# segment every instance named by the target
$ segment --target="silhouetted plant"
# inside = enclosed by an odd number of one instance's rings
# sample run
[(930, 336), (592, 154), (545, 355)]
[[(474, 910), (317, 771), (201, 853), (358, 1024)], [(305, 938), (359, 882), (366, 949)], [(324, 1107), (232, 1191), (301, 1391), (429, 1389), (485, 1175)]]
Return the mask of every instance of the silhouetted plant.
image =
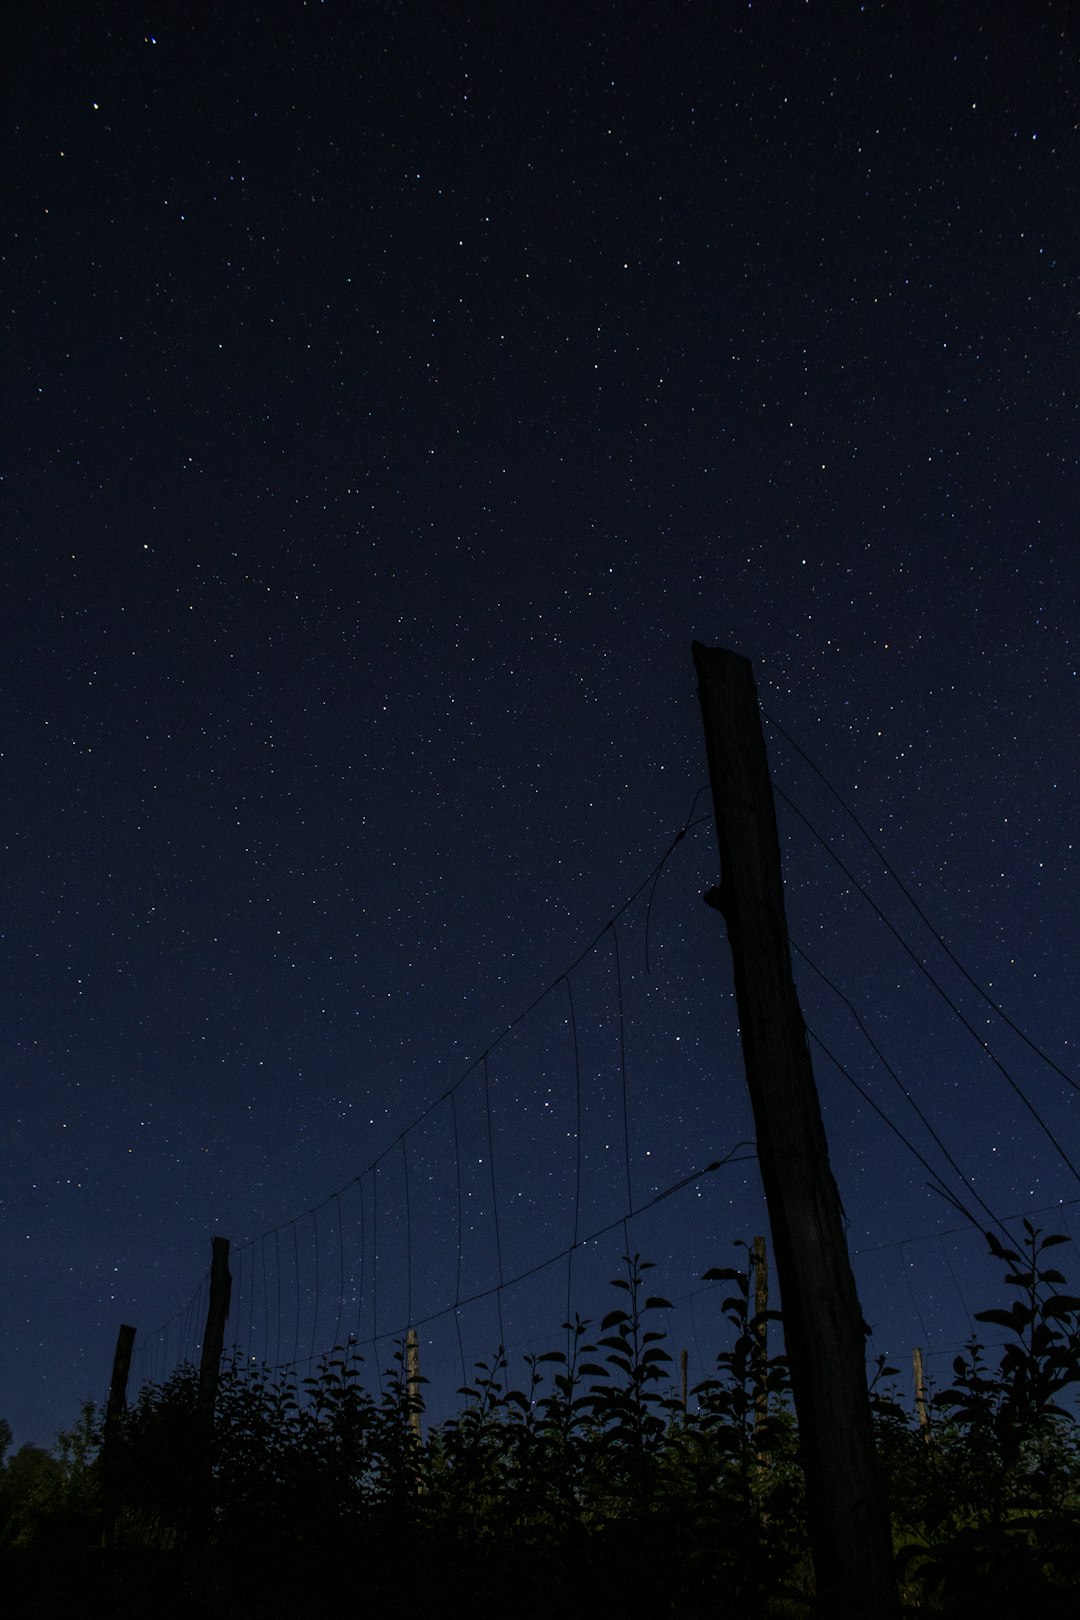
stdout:
[(419, 1386), (427, 1381), (422, 1377), (410, 1380), (407, 1370), (407, 1349), (404, 1341), (399, 1341), (393, 1355), (393, 1366), (384, 1372), (382, 1400), (373, 1414), (372, 1437), (374, 1450), (372, 1482), (381, 1500), (395, 1503), (409, 1514), (421, 1485), (423, 1458), (422, 1444), (417, 1435), (415, 1420), (423, 1414), (424, 1404)]
[(483, 1541), (498, 1533), (501, 1521), (498, 1509), (505, 1493), (509, 1469), (509, 1449), (506, 1442), (504, 1387), (502, 1376), (508, 1363), (501, 1345), (490, 1361), (475, 1362), (475, 1379), (458, 1390), (465, 1403), (460, 1412), (442, 1425), (437, 1438), (432, 1437), (432, 1463), (430, 1488), (437, 1493), (440, 1510), (461, 1532)]
[(716, 1370), (691, 1391), (695, 1403), (671, 1432), (667, 1454), (669, 1488), (681, 1492), (686, 1518), (694, 1526), (687, 1557), (706, 1557), (723, 1575), (726, 1589), (737, 1596), (741, 1613), (772, 1612), (767, 1605), (784, 1593), (796, 1602), (806, 1601), (809, 1559), (803, 1513), (803, 1484), (794, 1419), (787, 1401), (789, 1378), (785, 1355), (768, 1356), (764, 1326), (781, 1318), (775, 1310), (755, 1314), (751, 1308), (751, 1272), (748, 1268), (710, 1268), (704, 1279), (732, 1285), (721, 1304), (731, 1333), (727, 1346), (716, 1355)]
[(603, 1435), (595, 1454), (608, 1462), (608, 1481), (636, 1493), (642, 1490), (651, 1474), (650, 1459), (660, 1449), (667, 1427), (667, 1416), (674, 1399), (657, 1387), (667, 1381), (666, 1369), (672, 1358), (664, 1347), (665, 1331), (645, 1326), (648, 1314), (670, 1308), (670, 1302), (661, 1296), (643, 1296), (644, 1276), (654, 1265), (635, 1254), (625, 1256), (628, 1276), (612, 1279), (611, 1285), (626, 1295), (626, 1304), (609, 1311), (602, 1320), (598, 1347), (606, 1351), (606, 1368), (596, 1368), (596, 1374), (605, 1373), (605, 1381), (591, 1385), (589, 1407), (592, 1422)]
[(584, 1437), (591, 1427), (593, 1396), (583, 1380), (606, 1376), (606, 1368), (592, 1360), (597, 1347), (586, 1339), (590, 1323), (578, 1316), (562, 1326), (567, 1335), (567, 1349), (527, 1355), (522, 1359), (528, 1374), (524, 1388), (507, 1391), (508, 1440), (512, 1454), (511, 1475), (514, 1483), (511, 1504), (517, 1523), (545, 1535), (552, 1526), (566, 1527), (580, 1521), (585, 1453)]
[(1057, 1400), (1065, 1389), (1080, 1381), (1080, 1297), (1054, 1291), (1067, 1282), (1060, 1270), (1040, 1264), (1045, 1251), (1069, 1241), (1064, 1235), (1044, 1235), (1025, 1219), (1022, 1252), (1004, 1246), (991, 1231), (986, 1234), (992, 1254), (1007, 1266), (1005, 1281), (1020, 1292), (1008, 1309), (995, 1308), (975, 1313), (977, 1321), (1001, 1326), (1012, 1336), (1006, 1344), (997, 1370), (1001, 1391), (995, 1414), (995, 1429), (1007, 1464), (1019, 1459), (1026, 1447), (1036, 1443), (1061, 1420), (1072, 1416)]
[(786, 1355), (767, 1356), (764, 1329), (769, 1322), (780, 1322), (780, 1312), (750, 1313), (751, 1271), (727, 1267), (707, 1270), (704, 1278), (734, 1284), (734, 1290), (724, 1298), (721, 1308), (735, 1335), (728, 1347), (716, 1355), (717, 1376), (705, 1379), (694, 1391), (699, 1400), (699, 1426), (723, 1449), (729, 1451), (735, 1465), (740, 1495), (750, 1511), (757, 1511), (759, 1497), (766, 1486), (774, 1452), (790, 1447), (791, 1425), (782, 1401), (791, 1386)]
[(1074, 1612), (1080, 1575), (1080, 1461), (1074, 1413), (1061, 1403), (1063, 1392), (1080, 1380), (1080, 1298), (1057, 1291), (1066, 1283), (1061, 1271), (1042, 1263), (1044, 1252), (1068, 1240), (1058, 1235), (1046, 1236), (1025, 1220), (1022, 1244), (1015, 1250), (987, 1233), (991, 1253), (1006, 1267), (1005, 1282), (1018, 1292), (1009, 1305), (977, 1312), (974, 1320), (1006, 1329), (1008, 1335), (995, 1368), (989, 1364), (986, 1347), (974, 1336), (953, 1363), (954, 1384), (935, 1398), (931, 1441), (916, 1450), (908, 1499), (895, 1505), (910, 1538), (901, 1554), (901, 1568), (913, 1587), (949, 1610), (965, 1602), (987, 1615), (1016, 1615), (1037, 1599), (1042, 1617)]
[(567, 1351), (557, 1350), (547, 1353), (542, 1360), (561, 1366), (562, 1371), (553, 1374), (551, 1393), (539, 1402), (546, 1426), (560, 1437), (564, 1444), (569, 1445), (588, 1423), (593, 1401), (591, 1393), (583, 1387), (582, 1379), (608, 1376), (606, 1368), (590, 1358), (597, 1355), (597, 1345), (584, 1341), (591, 1323), (575, 1314), (573, 1320), (562, 1325), (567, 1335)]

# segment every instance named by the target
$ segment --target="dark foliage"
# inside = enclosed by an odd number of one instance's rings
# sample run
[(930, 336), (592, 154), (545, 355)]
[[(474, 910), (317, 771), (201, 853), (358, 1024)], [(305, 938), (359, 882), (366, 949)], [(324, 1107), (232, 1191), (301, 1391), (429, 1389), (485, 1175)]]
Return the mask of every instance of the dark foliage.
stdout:
[[(199, 1422), (196, 1370), (184, 1366), (162, 1385), (145, 1388), (104, 1452), (92, 1409), (52, 1454), (25, 1447), (0, 1471), (0, 1533), (7, 1563), (8, 1613), (204, 1614), (255, 1604), (263, 1615), (313, 1616), (367, 1609), (389, 1615), (550, 1616), (774, 1616), (807, 1614), (813, 1597), (801, 1468), (784, 1356), (767, 1352), (773, 1313), (753, 1314), (750, 1267), (714, 1269), (730, 1333), (712, 1372), (687, 1398), (673, 1385), (663, 1317), (668, 1302), (644, 1287), (649, 1265), (634, 1254), (596, 1333), (580, 1318), (566, 1325), (566, 1348), (524, 1357), (517, 1382), (502, 1348), (476, 1366), (456, 1417), (419, 1438), (420, 1395), (400, 1347), (375, 1399), (364, 1385), (361, 1360), (351, 1346), (332, 1352), (309, 1379), (234, 1364), (223, 1371), (212, 1430)], [(1043, 1620), (1074, 1613), (1080, 1596), (1080, 1454), (1071, 1392), (1080, 1379), (1080, 1304), (1045, 1254), (1062, 1241), (1028, 1226), (1016, 1250), (990, 1239), (1012, 1295), (1007, 1306), (981, 1312), (976, 1320), (1007, 1335), (992, 1366), (986, 1347), (973, 1340), (955, 1362), (953, 1384), (929, 1399), (926, 1424), (918, 1424), (884, 1384), (895, 1370), (878, 1363), (871, 1392), (881, 1460), (892, 1504), (898, 1575), (910, 1612), (1013, 1618), (1034, 1604)]]
[(1045, 1253), (1068, 1239), (1045, 1235), (1025, 1220), (1023, 1243), (1013, 1250), (988, 1233), (991, 1252), (1005, 1267), (1005, 1281), (1016, 1293), (1008, 1306), (977, 1312), (975, 1320), (1007, 1333), (995, 1366), (990, 1365), (986, 1346), (974, 1337), (954, 1362), (952, 1386), (933, 1397), (929, 1432), (920, 1433), (895, 1414), (879, 1422), (881, 1449), (889, 1470), (894, 1521), (901, 1546), (899, 1566), (912, 1591), (941, 1612), (1013, 1619), (1033, 1605), (1043, 1620), (1075, 1615), (1080, 1597), (1080, 1454), (1075, 1408), (1063, 1403), (1066, 1392), (1080, 1381), (1080, 1299), (1063, 1292), (1065, 1276), (1044, 1262)]

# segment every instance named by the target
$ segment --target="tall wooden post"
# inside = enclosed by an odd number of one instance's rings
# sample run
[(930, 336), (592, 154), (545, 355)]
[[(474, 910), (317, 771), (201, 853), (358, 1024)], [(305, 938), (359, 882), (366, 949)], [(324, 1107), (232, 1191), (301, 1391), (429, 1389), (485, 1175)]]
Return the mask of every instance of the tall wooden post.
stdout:
[(840, 1199), (833, 1177), (805, 1031), (791, 969), (774, 802), (750, 661), (729, 651), (693, 644), (721, 861), (721, 884), (706, 897), (726, 918), (747, 1080), (756, 1124), (757, 1150), (769, 1213), (804, 1468), (819, 1612), (868, 1620), (898, 1620), (900, 1609), (893, 1568), (890, 1522), (877, 1474), (865, 1364), (864, 1328), (843, 1231)]

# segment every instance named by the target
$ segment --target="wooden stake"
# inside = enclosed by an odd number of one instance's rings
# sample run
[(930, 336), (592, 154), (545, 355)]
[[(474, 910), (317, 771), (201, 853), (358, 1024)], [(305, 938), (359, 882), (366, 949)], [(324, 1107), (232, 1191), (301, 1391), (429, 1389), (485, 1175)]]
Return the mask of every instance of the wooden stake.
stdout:
[(923, 1356), (921, 1347), (915, 1347), (912, 1352), (913, 1360), (916, 1410), (921, 1431), (924, 1439), (930, 1440), (930, 1420), (925, 1391)]
[(123, 1323), (119, 1328), (105, 1417), (101, 1457), (103, 1500), (103, 1518), (102, 1545), (107, 1547), (114, 1544), (120, 1497), (118, 1481), (117, 1434), (120, 1421), (127, 1409), (127, 1388), (136, 1328)]
[(819, 1613), (871, 1620), (898, 1620), (900, 1611), (892, 1561), (891, 1526), (877, 1474), (865, 1364), (864, 1329), (844, 1236), (839, 1195), (833, 1177), (805, 1031), (791, 970), (774, 803), (751, 665), (742, 656), (694, 643), (693, 654), (698, 677), (721, 863), (721, 885), (705, 897), (725, 917), (732, 956), (741, 1037), (784, 1315), (784, 1328), (803, 1457)]
[(417, 1446), (422, 1444), (422, 1435), (420, 1401), (420, 1369), (418, 1339), (415, 1328), (408, 1328), (406, 1336), (406, 1384), (410, 1405), (410, 1423)]

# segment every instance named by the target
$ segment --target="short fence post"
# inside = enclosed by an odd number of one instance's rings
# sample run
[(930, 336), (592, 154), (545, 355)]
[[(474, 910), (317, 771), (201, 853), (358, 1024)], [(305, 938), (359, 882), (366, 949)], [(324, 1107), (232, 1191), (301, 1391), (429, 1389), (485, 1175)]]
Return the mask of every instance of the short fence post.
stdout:
[(925, 1441), (930, 1439), (930, 1418), (926, 1399), (923, 1357), (921, 1347), (915, 1347), (912, 1352), (913, 1360), (916, 1409), (921, 1432)]
[(212, 1258), (208, 1309), (201, 1357), (197, 1403), (197, 1413), (199, 1424), (208, 1440), (212, 1426), (224, 1341), (225, 1326), (229, 1311), (232, 1278), (229, 1268), (229, 1239), (216, 1236), (212, 1240)]
[(121, 1323), (118, 1334), (105, 1416), (101, 1456), (104, 1519), (102, 1544), (108, 1546), (113, 1544), (120, 1497), (117, 1462), (118, 1429), (127, 1408), (127, 1389), (136, 1327)]
[(420, 1446), (422, 1441), (419, 1348), (416, 1329), (408, 1328), (406, 1338), (406, 1385), (409, 1407), (409, 1421), (416, 1444)]
[(127, 1403), (126, 1396), (136, 1328), (123, 1323), (119, 1328), (105, 1418), (105, 1441), (106, 1445), (114, 1434), (117, 1423), (126, 1410)]

